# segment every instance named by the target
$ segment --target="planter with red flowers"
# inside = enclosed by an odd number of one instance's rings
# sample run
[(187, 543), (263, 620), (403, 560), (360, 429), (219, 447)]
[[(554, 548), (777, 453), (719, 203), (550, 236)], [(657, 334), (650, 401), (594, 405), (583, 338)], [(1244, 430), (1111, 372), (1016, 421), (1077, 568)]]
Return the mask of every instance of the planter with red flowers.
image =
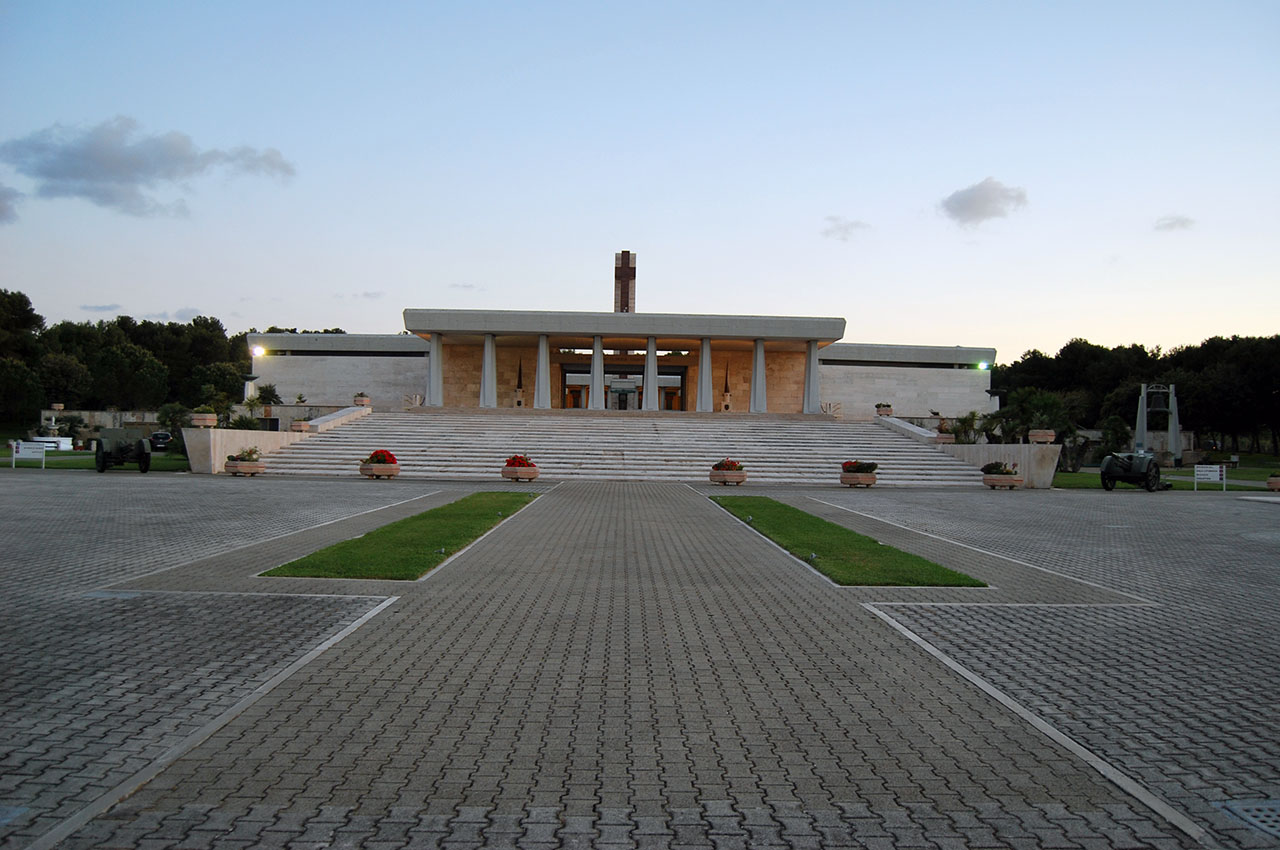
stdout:
[(537, 478), (539, 474), (539, 469), (530, 459), (527, 455), (516, 454), (506, 458), (504, 466), (501, 471), (502, 477), (512, 481), (531, 481)]
[(386, 450), (378, 450), (371, 453), (369, 457), (361, 461), (359, 467), (360, 474), (372, 479), (386, 478), (391, 479), (400, 473), (400, 467), (394, 454)]
[(746, 473), (742, 463), (728, 458), (726, 458), (712, 465), (708, 479), (713, 483), (718, 483), (726, 486), (731, 483), (739, 485), (746, 480)]
[(851, 487), (860, 486), (870, 487), (875, 484), (877, 479), (875, 474), (878, 464), (873, 462), (854, 461), (843, 461), (840, 476), (840, 483)]

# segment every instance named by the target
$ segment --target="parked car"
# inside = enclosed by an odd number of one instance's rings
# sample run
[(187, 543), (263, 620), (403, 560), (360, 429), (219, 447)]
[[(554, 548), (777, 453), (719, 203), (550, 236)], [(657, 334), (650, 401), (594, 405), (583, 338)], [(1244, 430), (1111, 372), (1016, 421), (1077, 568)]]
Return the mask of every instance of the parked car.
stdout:
[(172, 440), (172, 436), (170, 432), (164, 431), (157, 431), (150, 434), (149, 441), (153, 451), (165, 451)]

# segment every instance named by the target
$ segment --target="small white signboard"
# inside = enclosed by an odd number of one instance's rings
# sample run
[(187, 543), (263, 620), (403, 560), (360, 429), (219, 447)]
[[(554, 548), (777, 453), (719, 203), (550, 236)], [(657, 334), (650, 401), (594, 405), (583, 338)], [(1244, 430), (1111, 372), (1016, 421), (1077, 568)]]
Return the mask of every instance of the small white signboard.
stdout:
[(1205, 464), (1197, 464), (1194, 468), (1194, 480), (1193, 489), (1197, 491), (1199, 482), (1221, 483), (1224, 492), (1226, 488), (1226, 481), (1225, 466), (1215, 464), (1211, 465)]
[(11, 468), (15, 468), (17, 459), (30, 460), (39, 459), (41, 463), (41, 468), (45, 469), (45, 461), (46, 445), (40, 442), (14, 441), (10, 443), (11, 449)]

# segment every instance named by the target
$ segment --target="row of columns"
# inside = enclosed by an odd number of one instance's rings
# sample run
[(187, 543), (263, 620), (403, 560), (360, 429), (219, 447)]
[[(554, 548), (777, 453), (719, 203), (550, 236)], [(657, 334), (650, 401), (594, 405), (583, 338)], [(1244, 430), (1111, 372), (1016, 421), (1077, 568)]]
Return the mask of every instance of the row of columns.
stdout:
[[(495, 334), (485, 334), (483, 344), (479, 407), (497, 408), (496, 353)], [(767, 389), (764, 339), (755, 339), (753, 349), (749, 413), (767, 413)], [(542, 333), (538, 338), (533, 408), (551, 409), (549, 337)], [(821, 409), (818, 362), (818, 341), (812, 339), (806, 343), (803, 413), (819, 413)], [(697, 412), (709, 412), (715, 409), (713, 397), (711, 338), (701, 338), (696, 405)], [(439, 333), (431, 335), (427, 406), (443, 406), (443, 345)], [(589, 409), (604, 410), (604, 357), (602, 336), (596, 335), (593, 339), (590, 380)], [(658, 387), (656, 338), (650, 335), (647, 343), (643, 374), (644, 387)], [(642, 410), (658, 410), (659, 392), (644, 392)]]

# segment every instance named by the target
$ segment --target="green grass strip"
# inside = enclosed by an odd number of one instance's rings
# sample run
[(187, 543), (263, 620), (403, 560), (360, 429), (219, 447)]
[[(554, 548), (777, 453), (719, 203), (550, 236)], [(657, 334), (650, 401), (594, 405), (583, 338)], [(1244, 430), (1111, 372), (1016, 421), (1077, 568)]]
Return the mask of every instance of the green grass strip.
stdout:
[(534, 494), (505, 492), (482, 492), (472, 494), (449, 504), (394, 522), (359, 537), (341, 542), (266, 572), (266, 576), (407, 580), (416, 580), (533, 500)]
[[(45, 470), (95, 470), (95, 457), (93, 452), (76, 451), (74, 452), (46, 452)], [(190, 470), (188, 459), (180, 454), (157, 453), (152, 453), (150, 471), (155, 472), (185, 472)], [(18, 459), (15, 468), (24, 469), (41, 469), (41, 461)], [(112, 466), (107, 472), (129, 471), (137, 475), (138, 467), (136, 461), (119, 466)], [(0, 457), (0, 469), (9, 469), (14, 463), (11, 457), (11, 453), (6, 451)]]
[(765, 497), (712, 496), (715, 502), (789, 552), (841, 585), (985, 587), (985, 583), (920, 557), (880, 543), (868, 537), (795, 508)]

